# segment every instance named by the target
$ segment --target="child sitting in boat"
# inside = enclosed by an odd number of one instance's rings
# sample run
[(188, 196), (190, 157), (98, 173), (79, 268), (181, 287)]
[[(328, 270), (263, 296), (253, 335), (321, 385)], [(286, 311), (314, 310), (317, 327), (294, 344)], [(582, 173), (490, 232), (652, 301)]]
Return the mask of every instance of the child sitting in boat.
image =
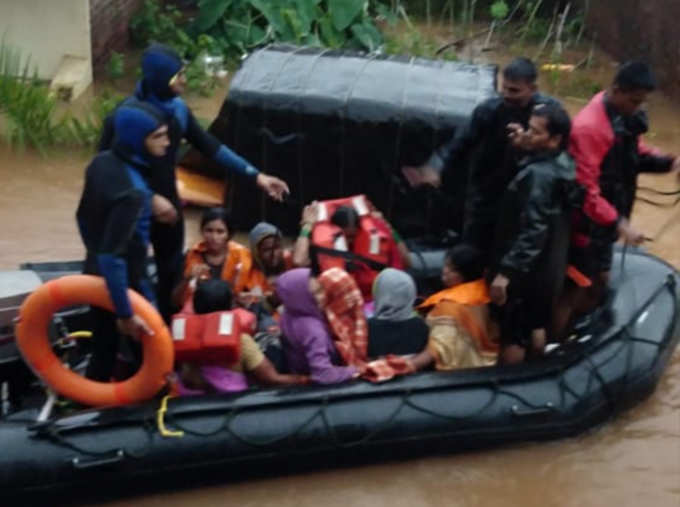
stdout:
[(406, 272), (391, 268), (386, 268), (379, 274), (374, 283), (373, 289), (374, 303), (374, 312), (372, 317), (368, 319), (368, 355), (371, 359), (391, 354), (402, 355), (415, 354), (423, 350), (427, 342), (429, 330), (423, 318), (415, 312), (414, 307), (416, 296), (416, 286), (411, 276)]
[(235, 241), (231, 240), (232, 232), (229, 226), (229, 217), (227, 211), (222, 208), (209, 208), (204, 211), (200, 224), (200, 228), (203, 239), (189, 250), (186, 255), (184, 267), (184, 276), (173, 292), (173, 299), (176, 306), (181, 308), (191, 297), (192, 293), (191, 289), (198, 280), (209, 279), (220, 279), (226, 281), (236, 295), (240, 294), (247, 286), (251, 272), (252, 258), (249, 250)]
[[(180, 368), (180, 379), (179, 390), (182, 395), (204, 394), (206, 392), (233, 392), (245, 390), (250, 386), (249, 377), (257, 383), (263, 385), (280, 385), (303, 384), (308, 383), (308, 377), (304, 375), (288, 374), (281, 374), (265, 356), (253, 338), (248, 334), (242, 333), (240, 337), (240, 356), (237, 364), (225, 365), (203, 365), (191, 363), (183, 363)], [(210, 279), (198, 282), (193, 298), (193, 310), (199, 315), (228, 310), (232, 309), (232, 293), (228, 283), (222, 280)], [(247, 314), (247, 311), (241, 309), (236, 311)], [(241, 318), (241, 314), (236, 317)]]
[(442, 272), (442, 279), (445, 289), (429, 297), (420, 307), (427, 312), (427, 323), (430, 329), (427, 346), (416, 356), (410, 359), (415, 370), (425, 369), (433, 365), (438, 370), (449, 370), (490, 365), (495, 364), (498, 348), (498, 329), (490, 317), (488, 305), (490, 301), (486, 283), (483, 277), (484, 271), (484, 260), (480, 252), (473, 246), (466, 244), (459, 244), (447, 252)]

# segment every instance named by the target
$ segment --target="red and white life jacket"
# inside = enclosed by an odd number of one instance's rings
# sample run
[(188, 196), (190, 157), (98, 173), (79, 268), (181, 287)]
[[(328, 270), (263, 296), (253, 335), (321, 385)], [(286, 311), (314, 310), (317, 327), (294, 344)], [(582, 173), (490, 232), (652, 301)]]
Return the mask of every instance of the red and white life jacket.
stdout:
[(253, 333), (255, 317), (251, 313), (240, 309), (232, 311), (223, 311), (197, 315), (192, 313), (178, 313), (172, 317), (172, 334), (176, 361), (184, 361), (205, 364), (217, 364), (226, 366), (237, 363), (240, 358), (241, 348), (241, 333)]
[[(311, 241), (319, 268), (321, 272), (334, 267), (338, 267), (350, 272), (354, 271), (351, 264), (355, 261), (365, 267), (360, 270), (364, 272), (357, 281), (364, 295), (370, 294), (370, 286), (382, 268), (390, 265), (390, 254), (392, 237), (388, 226), (381, 220), (370, 215), (372, 207), (365, 195), (357, 195), (349, 197), (319, 202), (317, 221), (312, 230)], [(331, 223), (330, 218), (340, 206), (353, 207), (359, 216), (358, 231), (350, 252), (344, 235), (341, 228)], [(353, 253), (353, 256), (342, 256), (329, 251)]]

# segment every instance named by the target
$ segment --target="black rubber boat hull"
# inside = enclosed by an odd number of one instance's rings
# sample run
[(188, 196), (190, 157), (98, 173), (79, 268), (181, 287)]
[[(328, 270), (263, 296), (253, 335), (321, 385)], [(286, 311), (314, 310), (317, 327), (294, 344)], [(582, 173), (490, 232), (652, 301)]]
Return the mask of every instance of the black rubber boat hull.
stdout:
[[(410, 453), (458, 451), (523, 441), (559, 438), (578, 434), (642, 400), (652, 393), (677, 343), (678, 272), (655, 257), (631, 251), (625, 257), (625, 273), (614, 277), (613, 285), (618, 288), (608, 317), (602, 315), (590, 336), (556, 349), (542, 362), (500, 369), (482, 368), (450, 373), (429, 373), (410, 376), (377, 386), (359, 382), (329, 388), (315, 387), (244, 392), (240, 394), (171, 400), (164, 420), (170, 430), (184, 430), (183, 437), (163, 438), (157, 430), (158, 399), (143, 405), (88, 411), (35, 426), (26, 421), (34, 412), (18, 412), (0, 424), (0, 490), (5, 494), (104, 483), (188, 473), (192, 470), (219, 470), (226, 482), (232, 473), (240, 475), (282, 462), (288, 471), (297, 463), (339, 463), (372, 461)], [(616, 255), (617, 270), (622, 256)]]

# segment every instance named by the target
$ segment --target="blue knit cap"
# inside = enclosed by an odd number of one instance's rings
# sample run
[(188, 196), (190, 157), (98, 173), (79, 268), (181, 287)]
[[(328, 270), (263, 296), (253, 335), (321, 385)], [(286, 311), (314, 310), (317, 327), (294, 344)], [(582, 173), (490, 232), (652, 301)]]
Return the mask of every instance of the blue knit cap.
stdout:
[(147, 160), (149, 155), (146, 149), (144, 142), (147, 136), (159, 128), (165, 123), (160, 112), (159, 113), (155, 107), (143, 102), (136, 100), (125, 101), (115, 112), (114, 119), (116, 138), (114, 145), (120, 150), (129, 155), (136, 155)]
[(146, 49), (142, 57), (142, 67), (143, 79), (146, 84), (148, 90), (161, 100), (166, 100), (176, 95), (169, 87), (170, 80), (180, 71), (183, 66), (183, 62), (177, 52), (168, 46), (160, 44), (153, 44)]

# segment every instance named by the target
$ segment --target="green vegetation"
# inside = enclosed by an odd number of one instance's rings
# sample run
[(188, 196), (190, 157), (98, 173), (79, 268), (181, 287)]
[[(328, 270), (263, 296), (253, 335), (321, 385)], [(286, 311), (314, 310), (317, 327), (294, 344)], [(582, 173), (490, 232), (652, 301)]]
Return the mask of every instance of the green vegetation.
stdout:
[(385, 35), (385, 42), (383, 48), (384, 52), (388, 54), (416, 56), (426, 58), (440, 58), (448, 60), (457, 60), (458, 58), (454, 52), (447, 52), (437, 55), (439, 44), (431, 37), (427, 37), (415, 28), (411, 28), (401, 33), (392, 33)]
[(603, 90), (604, 87), (602, 83), (584, 74), (577, 72), (562, 72), (556, 69), (552, 69), (544, 73), (547, 78), (547, 91), (552, 94), (567, 97), (587, 98)]
[(56, 101), (48, 92), (47, 86), (39, 80), (28, 59), (24, 60), (19, 50), (10, 46), (3, 40), (0, 46), (0, 110), (5, 124), (4, 135), (7, 141), (12, 145), (23, 147), (30, 145), (40, 149), (57, 141), (60, 131), (52, 120), (55, 111)]
[(502, 20), (506, 18), (510, 12), (507, 3), (503, 0), (499, 0), (495, 2), (490, 6), (490, 11), (491, 17), (495, 20)]
[(92, 148), (96, 147), (100, 139), (102, 126), (105, 119), (123, 99), (121, 95), (109, 90), (105, 90), (91, 101), (89, 105), (88, 112), (80, 117), (69, 115), (65, 115), (61, 120), (67, 133), (65, 142), (72, 145)]
[[(547, 62), (557, 64), (546, 73), (549, 92), (584, 97), (602, 88), (600, 84), (579, 71), (564, 72), (558, 68), (565, 58), (563, 51), (581, 40), (586, 12), (577, 10), (566, 0), (220, 0), (198, 0), (198, 11), (185, 13), (170, 2), (147, 0), (129, 25), (134, 41), (141, 47), (155, 40), (171, 45), (190, 62), (187, 66), (188, 90), (208, 96), (220, 82), (216, 75), (220, 68), (235, 68), (243, 55), (261, 45), (276, 41), (335, 48), (351, 48), (434, 58), (457, 59), (459, 51), (474, 39), (485, 40), (479, 47), (484, 51), (501, 46), (516, 48), (518, 53), (525, 52), (528, 44), (539, 49), (533, 58)], [(97, 142), (103, 120), (123, 97), (110, 91), (102, 92), (88, 104), (87, 112), (76, 116), (58, 107), (58, 100), (38, 76), (29, 59), (3, 40), (0, 44), (0, 136), (9, 144), (20, 148), (31, 147), (43, 152), (52, 146), (93, 147)], [(114, 83), (126, 74), (125, 55), (113, 52), (106, 68), (107, 77)], [(576, 65), (576, 69), (589, 66), (593, 55), (592, 47), (590, 54)], [(206, 69), (205, 56), (218, 57), (216, 67)]]
[(114, 81), (124, 76), (125, 72), (125, 64), (124, 55), (118, 52), (113, 51), (110, 56), (109, 61), (107, 65), (107, 73), (110, 79)]
[(583, 34), (583, 23), (589, 3), (579, 10), (583, 3), (567, 0), (391, 0), (394, 12), (403, 12), (414, 18), (425, 20), (429, 28), (434, 22), (444, 25), (448, 25), (451, 31), (462, 37), (469, 37), (472, 31), (477, 29), (480, 24), (490, 23), (488, 31), (503, 38), (503, 42), (538, 43), (555, 35), (560, 21), (559, 16), (567, 11), (568, 15), (562, 24), (562, 35), (568, 44), (572, 41), (580, 41)]
[[(134, 39), (140, 47), (156, 40), (170, 45), (189, 61), (189, 91), (209, 95), (216, 84), (215, 76), (206, 72), (201, 56), (222, 56), (225, 68), (235, 68), (243, 55), (259, 46), (272, 42), (287, 42), (302, 45), (357, 49), (435, 58), (458, 59), (455, 49), (465, 45), (470, 39), (486, 35), (485, 49), (496, 45), (520, 45), (542, 43), (544, 49), (550, 40), (559, 37), (554, 43), (561, 50), (582, 36), (584, 12), (578, 10), (567, 0), (198, 0), (198, 11), (184, 12), (171, 2), (146, 0), (129, 26)], [(442, 41), (416, 28), (410, 18), (425, 20), (428, 27), (450, 25), (451, 32), (460, 37), (442, 49)], [(490, 25), (486, 30), (478, 31), (487, 21)]]
[(48, 148), (56, 146), (90, 147), (96, 145), (104, 118), (105, 118), (121, 98), (110, 93), (102, 95), (93, 101), (89, 113), (82, 119), (70, 114), (58, 114), (57, 99), (45, 83), (37, 78), (37, 72), (30, 62), (30, 58), (24, 58), (20, 50), (11, 46), (3, 39), (0, 45), (0, 119), (4, 128), (1, 136), (10, 146), (22, 149), (32, 147), (44, 154)]
[(377, 49), (382, 41), (380, 33), (374, 25), (372, 17), (379, 2), (362, 0), (199, 0), (199, 14), (189, 28), (190, 33), (196, 34), (207, 33), (220, 43), (224, 52), (238, 51), (242, 53), (260, 44), (276, 41), (336, 48), (347, 47), (370, 50)]
[(142, 8), (132, 20), (130, 26), (134, 41), (142, 47), (153, 41), (163, 42), (173, 47), (185, 58), (191, 62), (188, 68), (188, 91), (209, 94), (215, 85), (215, 78), (205, 71), (201, 56), (216, 55), (222, 56), (227, 68), (235, 68), (243, 55), (258, 46), (275, 41), (316, 46), (377, 50), (384, 40), (372, 19), (386, 8), (380, 2), (361, 0), (198, 0), (199, 11), (195, 17), (185, 16), (172, 2), (164, 5), (158, 0), (145, 0)]

